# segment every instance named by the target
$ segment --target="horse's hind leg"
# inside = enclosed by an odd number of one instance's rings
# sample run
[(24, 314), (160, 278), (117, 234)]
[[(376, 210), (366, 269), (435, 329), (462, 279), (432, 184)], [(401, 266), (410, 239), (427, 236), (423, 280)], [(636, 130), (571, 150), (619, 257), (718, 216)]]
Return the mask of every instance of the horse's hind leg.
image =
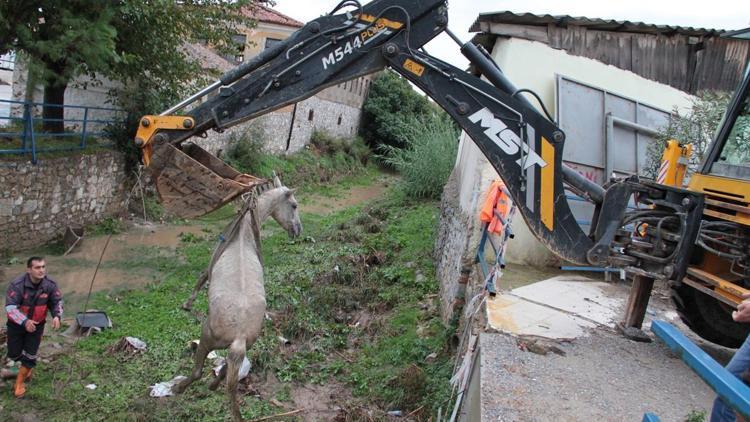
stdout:
[(201, 377), (203, 370), (206, 357), (210, 351), (209, 346), (209, 341), (203, 341), (206, 340), (205, 336), (201, 336), (201, 340), (195, 353), (194, 360), (194, 367), (192, 372), (189, 377), (173, 387), (172, 391), (177, 394), (182, 393), (188, 386)]
[(193, 303), (201, 289), (203, 288), (208, 280), (208, 272), (204, 270), (199, 277), (192, 293), (189, 299), (185, 302), (181, 306), (183, 310), (190, 311), (192, 308)]
[(235, 422), (242, 421), (239, 405), (237, 401), (237, 390), (239, 378), (239, 370), (246, 353), (246, 340), (243, 338), (236, 338), (229, 347), (227, 358), (227, 391), (232, 417)]
[(225, 379), (227, 371), (227, 368), (228, 364), (226, 364), (221, 367), (220, 372), (216, 378), (211, 382), (208, 388), (213, 391), (214, 390), (218, 387), (221, 382)]

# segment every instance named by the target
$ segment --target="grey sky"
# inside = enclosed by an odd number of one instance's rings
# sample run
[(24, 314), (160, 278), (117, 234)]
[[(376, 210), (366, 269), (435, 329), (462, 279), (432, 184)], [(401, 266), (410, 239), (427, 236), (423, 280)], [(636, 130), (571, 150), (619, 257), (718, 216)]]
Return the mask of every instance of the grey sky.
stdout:
[[(527, 12), (538, 14), (582, 16), (594, 18), (637, 21), (653, 24), (733, 30), (750, 27), (750, 0), (712, 0), (708, 2), (701, 0), (585, 0), (465, 0), (457, 1), (449, 1), (449, 28), (463, 40), (467, 41), (471, 38), (468, 29), (480, 13), (487, 13), (508, 10), (518, 13)], [(295, 19), (306, 22), (328, 12), (340, 2), (340, 0), (275, 0), (276, 4), (275, 9)], [(460, 53), (458, 47), (445, 34), (441, 34), (425, 47), (429, 53), (463, 69), (468, 63)], [(363, 5), (369, 1), (361, 0)]]

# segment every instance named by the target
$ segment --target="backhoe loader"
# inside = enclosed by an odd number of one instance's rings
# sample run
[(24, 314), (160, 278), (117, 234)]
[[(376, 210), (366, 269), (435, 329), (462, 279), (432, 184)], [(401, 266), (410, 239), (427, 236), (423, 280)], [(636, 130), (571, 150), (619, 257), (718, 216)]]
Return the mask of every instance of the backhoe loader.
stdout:
[[(673, 288), (677, 309), (690, 327), (706, 339), (735, 348), (746, 337), (749, 328), (733, 323), (729, 313), (740, 301), (750, 281), (750, 146), (736, 142), (738, 125), (748, 119), (748, 74), (739, 88), (706, 161), (691, 179), (687, 189), (633, 176), (611, 180), (603, 187), (586, 179), (562, 161), (566, 135), (548, 115), (540, 113), (506, 77), (483, 48), (459, 40), (448, 28), (447, 0), (375, 0), (363, 6), (357, 0), (344, 0), (330, 13), (308, 23), (288, 38), (221, 76), (219, 80), (158, 116), (143, 116), (134, 142), (142, 148), (144, 164), (151, 170), (164, 206), (181, 216), (194, 217), (216, 209), (259, 183), (253, 176), (242, 174), (188, 141), (210, 129), (221, 130), (304, 99), (325, 88), (390, 67), (426, 93), (454, 119), (484, 153), (502, 179), (530, 230), (545, 246), (562, 259), (574, 264), (621, 267), (639, 281), (664, 280)], [(477, 74), (468, 73), (425, 53), (421, 47), (443, 31), (454, 39)], [(586, 233), (577, 223), (566, 201), (566, 188), (596, 204), (590, 231)], [(625, 321), (626, 326), (639, 328), (646, 310), (642, 303)], [(211, 93), (217, 93), (187, 112), (177, 112)], [(627, 208), (632, 198), (639, 204), (638, 210)]]

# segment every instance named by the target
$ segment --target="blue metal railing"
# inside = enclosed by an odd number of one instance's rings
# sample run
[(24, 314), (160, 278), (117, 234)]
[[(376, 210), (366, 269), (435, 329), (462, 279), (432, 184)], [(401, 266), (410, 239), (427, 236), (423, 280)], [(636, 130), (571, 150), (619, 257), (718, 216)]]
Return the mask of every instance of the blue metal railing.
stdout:
[(653, 320), (651, 327), (652, 332), (663, 341), (672, 351), (676, 352), (687, 365), (692, 369), (731, 407), (741, 415), (746, 418), (750, 416), (750, 387), (719, 364), (705, 352), (692, 342), (674, 326), (663, 321)]
[[(20, 139), (20, 147), (14, 148), (0, 149), (0, 155), (16, 154), (18, 155), (31, 154), (33, 163), (37, 162), (37, 153), (82, 150), (92, 146), (99, 147), (112, 147), (111, 143), (101, 142), (91, 145), (87, 143), (89, 138), (100, 140), (108, 135), (103, 130), (106, 126), (123, 122), (126, 116), (124, 110), (113, 108), (70, 105), (63, 105), (7, 100), (0, 100), (0, 104), (8, 104), (10, 111), (8, 116), (0, 116), (0, 138), (13, 139)], [(55, 107), (80, 111), (76, 114), (82, 114), (81, 118), (45, 119), (33, 116), (37, 107)], [(36, 133), (35, 124), (44, 122), (60, 122), (69, 127), (75, 127), (70, 131), (55, 133)], [(47, 146), (39, 148), (37, 143), (39, 136), (60, 140), (60, 146)], [(13, 108), (23, 107), (22, 117), (14, 116)], [(78, 140), (74, 145), (62, 141), (70, 138)], [(13, 122), (20, 122), (19, 129), (14, 131)], [(97, 118), (91, 116), (96, 114), (106, 116)]]

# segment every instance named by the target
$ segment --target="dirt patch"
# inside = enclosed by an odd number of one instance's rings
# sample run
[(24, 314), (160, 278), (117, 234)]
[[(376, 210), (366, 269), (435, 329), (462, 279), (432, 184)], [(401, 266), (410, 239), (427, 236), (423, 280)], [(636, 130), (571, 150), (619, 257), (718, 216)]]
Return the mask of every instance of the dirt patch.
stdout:
[(356, 186), (351, 188), (337, 197), (330, 197), (319, 195), (309, 197), (302, 206), (302, 211), (320, 215), (326, 215), (344, 208), (369, 202), (382, 196), (388, 188), (393, 182), (393, 178), (382, 178), (371, 185), (365, 186)]
[(291, 390), (291, 396), (296, 409), (306, 409), (298, 414), (306, 421), (333, 420), (345, 414), (344, 410), (351, 398), (349, 390), (346, 386), (334, 382), (330, 382), (324, 385), (309, 384), (296, 386)]

